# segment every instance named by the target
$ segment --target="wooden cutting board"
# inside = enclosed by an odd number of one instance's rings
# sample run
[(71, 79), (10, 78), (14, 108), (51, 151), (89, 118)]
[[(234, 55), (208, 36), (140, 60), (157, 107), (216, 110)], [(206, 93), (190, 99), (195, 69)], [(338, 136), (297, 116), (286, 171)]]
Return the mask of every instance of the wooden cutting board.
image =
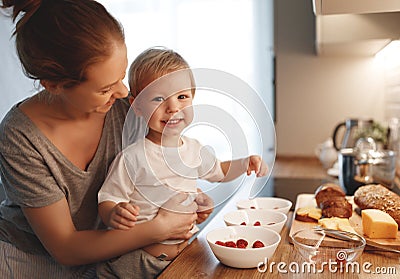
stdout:
[[(353, 213), (351, 218), (349, 218), (350, 223), (356, 232), (361, 235), (368, 240), (379, 244), (387, 246), (391, 248), (400, 249), (400, 231), (398, 231), (396, 239), (369, 239), (363, 235), (362, 222), (361, 216), (357, 214), (355, 210), (358, 207), (354, 204), (353, 197), (346, 197), (353, 206)], [(299, 221), (295, 219), (295, 213), (297, 209), (303, 207), (312, 206), (317, 207), (315, 199), (313, 194), (301, 194), (297, 196), (295, 208), (293, 216), (292, 225), (289, 234), (290, 236), (296, 232), (303, 229), (311, 229), (317, 225), (317, 223), (305, 222)], [(329, 239), (329, 241), (324, 243), (327, 245), (335, 245), (335, 242), (339, 242), (335, 239)], [(288, 241), (292, 242), (291, 236)]]

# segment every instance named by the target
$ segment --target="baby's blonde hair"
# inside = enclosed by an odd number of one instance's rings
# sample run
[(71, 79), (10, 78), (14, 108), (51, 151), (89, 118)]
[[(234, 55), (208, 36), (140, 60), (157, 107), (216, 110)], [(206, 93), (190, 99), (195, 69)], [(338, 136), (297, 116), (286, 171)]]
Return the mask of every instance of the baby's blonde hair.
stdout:
[(131, 64), (128, 75), (128, 80), (131, 94), (134, 98), (149, 84), (159, 78), (170, 73), (180, 70), (188, 69), (189, 70), (192, 86), (192, 94), (194, 97), (195, 89), (195, 85), (193, 75), (188, 64), (182, 56), (173, 50), (163, 47), (154, 47), (146, 50), (139, 55)]

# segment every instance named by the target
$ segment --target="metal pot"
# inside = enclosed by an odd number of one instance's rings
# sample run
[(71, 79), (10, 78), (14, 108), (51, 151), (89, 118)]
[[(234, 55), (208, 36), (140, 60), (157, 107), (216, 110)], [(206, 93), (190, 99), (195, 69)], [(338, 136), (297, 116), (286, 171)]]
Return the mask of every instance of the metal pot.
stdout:
[(357, 166), (355, 162), (356, 160), (356, 154), (355, 149), (351, 148), (346, 148), (340, 150), (338, 158), (339, 170), (339, 182), (341, 186), (346, 192), (347, 195), (353, 195), (357, 188), (366, 184), (355, 179), (357, 175), (358, 169), (357, 171)]

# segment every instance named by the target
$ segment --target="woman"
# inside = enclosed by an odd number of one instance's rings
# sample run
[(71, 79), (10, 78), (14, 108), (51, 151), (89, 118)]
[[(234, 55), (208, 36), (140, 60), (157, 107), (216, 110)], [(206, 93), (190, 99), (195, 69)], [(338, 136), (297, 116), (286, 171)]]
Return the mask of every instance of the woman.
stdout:
[[(19, 57), (27, 76), (40, 82), (44, 90), (14, 106), (3, 119), (0, 128), (0, 163), (1, 177), (7, 197), (0, 207), (0, 242), (2, 254), (0, 258), (0, 278), (83, 278), (93, 276), (93, 263), (114, 257), (149, 244), (172, 238), (190, 238), (189, 231), (197, 217), (195, 202), (186, 207), (180, 206), (179, 210), (188, 213), (176, 218), (176, 213), (161, 209), (153, 221), (136, 225), (129, 230), (97, 230), (99, 223), (97, 216), (97, 192), (105, 178), (110, 163), (121, 148), (121, 137), (124, 119), (129, 107), (126, 99), (128, 92), (122, 81), (127, 67), (127, 58), (123, 30), (117, 21), (97, 1), (51, 0), (30, 0), (25, 1), (3, 0), (3, 7), (13, 7), (13, 20), (19, 19), (16, 25), (16, 45)], [(176, 206), (187, 197), (182, 195), (170, 200), (168, 206)], [(209, 199), (202, 201), (207, 204)], [(142, 129), (139, 122), (138, 129)]]

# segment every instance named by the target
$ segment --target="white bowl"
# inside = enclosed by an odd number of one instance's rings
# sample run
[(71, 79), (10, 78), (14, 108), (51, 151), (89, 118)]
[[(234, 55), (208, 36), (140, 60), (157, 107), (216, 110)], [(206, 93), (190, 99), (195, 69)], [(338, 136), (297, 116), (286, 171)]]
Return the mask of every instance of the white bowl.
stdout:
[(292, 206), (292, 202), (286, 199), (274, 197), (257, 197), (257, 198), (245, 200), (241, 200), (236, 203), (237, 208), (240, 209), (265, 209), (274, 210), (287, 214)]
[(287, 220), (287, 215), (281, 212), (271, 210), (261, 209), (242, 209), (240, 210), (233, 211), (224, 215), (224, 220), (226, 225), (229, 226), (242, 225), (243, 221), (247, 226), (253, 226), (258, 221), (262, 227), (268, 228), (277, 232), (280, 233), (283, 227)]
[[(219, 228), (209, 232), (206, 237), (209, 245), (216, 258), (222, 263), (228, 266), (238, 268), (254, 268), (266, 262), (266, 258), (270, 261), (281, 239), (280, 235), (275, 231), (259, 226), (230, 226), (223, 228)], [(248, 248), (234, 248), (223, 246), (216, 244), (217, 240), (224, 242), (231, 241), (235, 242), (239, 239), (245, 239), (248, 243)], [(261, 248), (252, 248), (252, 244), (257, 240), (261, 241), (266, 246)]]

